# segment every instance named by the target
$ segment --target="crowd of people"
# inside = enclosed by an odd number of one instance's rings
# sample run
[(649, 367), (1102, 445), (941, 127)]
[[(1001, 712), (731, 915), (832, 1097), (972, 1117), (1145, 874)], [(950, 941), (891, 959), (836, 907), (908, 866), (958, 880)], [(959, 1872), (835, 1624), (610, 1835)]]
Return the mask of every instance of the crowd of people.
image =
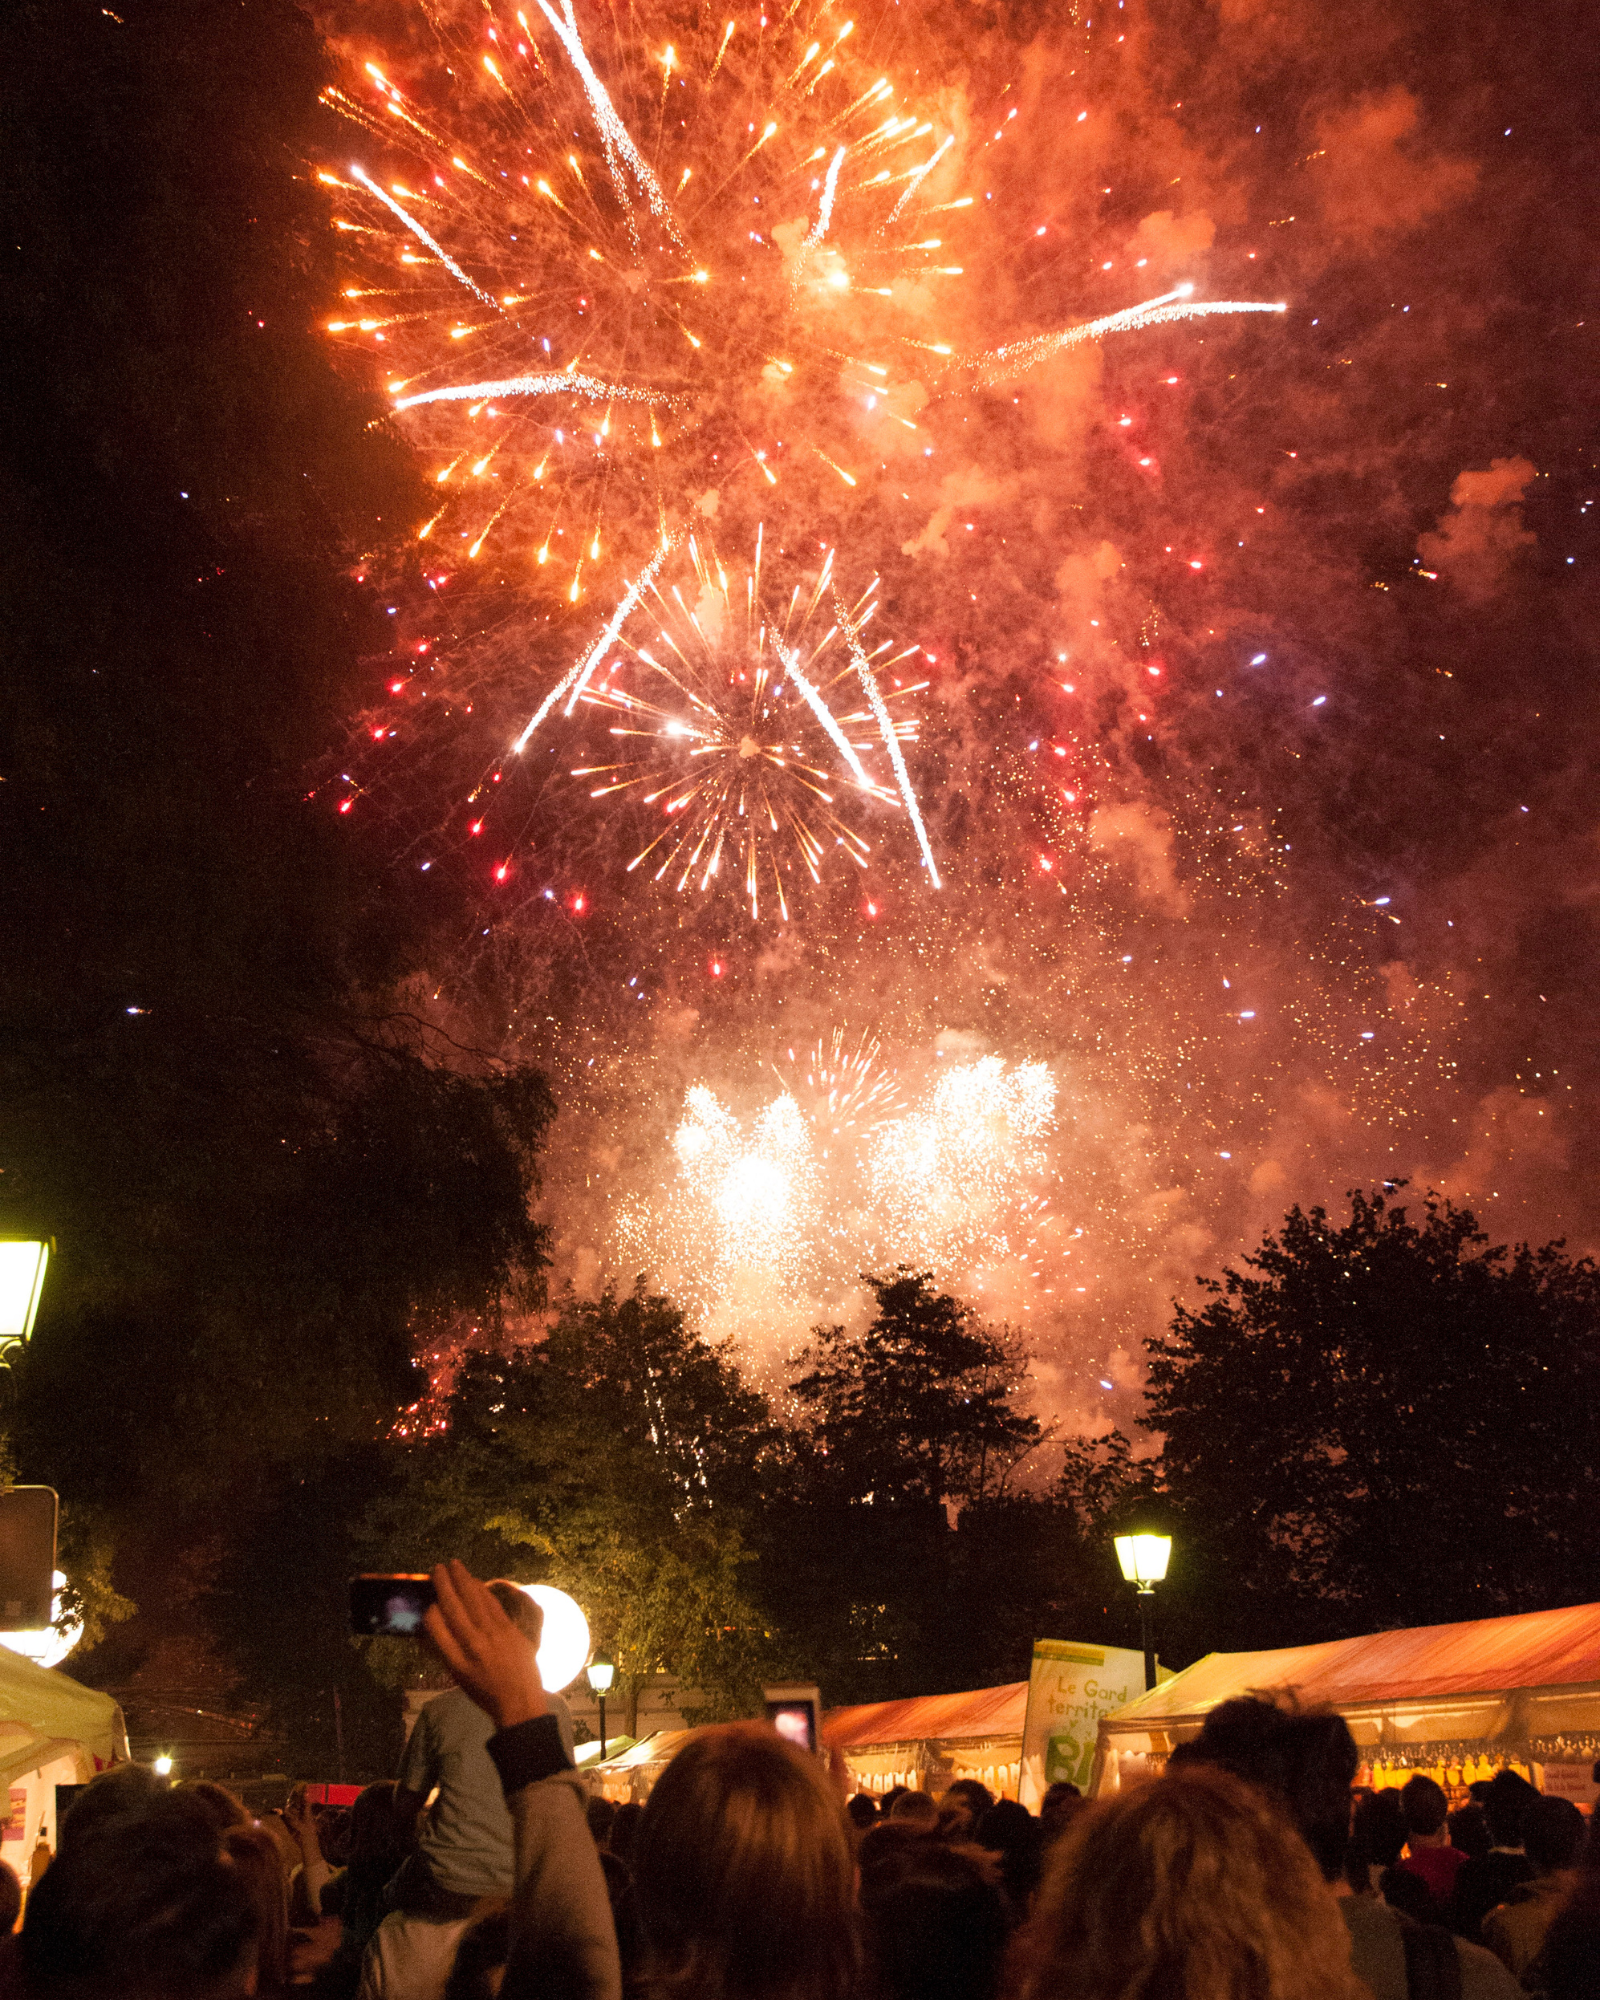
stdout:
[[(75, 1801), (0, 1958), (0, 2000), (221, 2000), (305, 1991), (324, 2000), (962, 2000), (1500, 2000), (1600, 1996), (1600, 1850), (1580, 1812), (1504, 1771), (1458, 1812), (1429, 1777), (1378, 1793), (1356, 1793), (1357, 1750), (1343, 1719), (1249, 1699), (1223, 1704), (1155, 1779), (1093, 1804), (1056, 1785), (1036, 1815), (965, 1780), (935, 1799), (917, 1790), (843, 1799), (825, 1766), (759, 1723), (695, 1732), (641, 1806), (590, 1797), (573, 1767), (571, 1723), (536, 1671), (537, 1607), (452, 1565), (438, 1572), (428, 1635), (458, 1686), (423, 1712), (396, 1781), (369, 1787), (348, 1810), (320, 1813), (302, 1800), (258, 1819), (216, 1784), (171, 1784), (136, 1765), (105, 1772)], [(0, 1917), (21, 1898), (0, 1868)]]

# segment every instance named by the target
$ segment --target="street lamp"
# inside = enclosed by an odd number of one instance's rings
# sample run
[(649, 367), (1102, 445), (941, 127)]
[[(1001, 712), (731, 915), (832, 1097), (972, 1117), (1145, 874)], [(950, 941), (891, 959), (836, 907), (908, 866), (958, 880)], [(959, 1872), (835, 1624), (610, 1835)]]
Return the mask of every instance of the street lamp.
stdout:
[(587, 1676), (590, 1687), (597, 1697), (599, 1709), (600, 1761), (606, 1757), (606, 1695), (613, 1683), (615, 1670), (613, 1661), (605, 1654), (597, 1654), (587, 1667)]
[(9, 1366), (13, 1351), (24, 1347), (32, 1332), (52, 1245), (48, 1239), (0, 1239), (0, 1364)]
[(1153, 1689), (1157, 1682), (1155, 1655), (1151, 1632), (1154, 1586), (1165, 1580), (1171, 1551), (1171, 1537), (1146, 1533), (1115, 1536), (1115, 1547), (1124, 1580), (1136, 1586), (1144, 1660), (1146, 1692)]

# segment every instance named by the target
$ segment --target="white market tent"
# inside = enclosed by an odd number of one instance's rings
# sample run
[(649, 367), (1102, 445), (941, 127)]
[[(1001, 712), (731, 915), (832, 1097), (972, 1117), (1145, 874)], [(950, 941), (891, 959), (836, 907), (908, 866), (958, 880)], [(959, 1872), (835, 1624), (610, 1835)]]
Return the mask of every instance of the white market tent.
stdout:
[[(990, 1688), (832, 1709), (822, 1716), (821, 1747), (853, 1788), (880, 1793), (897, 1784), (939, 1793), (957, 1777), (976, 1777), (995, 1791), (1015, 1793), (1019, 1772), (1028, 1685), (1027, 1681)], [(616, 1802), (645, 1799), (669, 1761), (695, 1733), (691, 1728), (655, 1732), (599, 1761), (583, 1764), (591, 1789)]]
[(597, 1759), (582, 1766), (591, 1791), (615, 1803), (643, 1802), (674, 1755), (696, 1732), (691, 1729), (653, 1732), (602, 1760)]
[(1100, 1722), (1091, 1793), (1099, 1795), (1161, 1769), (1174, 1746), (1196, 1736), (1210, 1710), (1228, 1699), (1246, 1695), (1291, 1696), (1305, 1707), (1332, 1707), (1347, 1719), (1363, 1756), (1362, 1784), (1401, 1784), (1420, 1769), (1447, 1785), (1469, 1783), (1510, 1765), (1544, 1789), (1590, 1800), (1589, 1769), (1600, 1754), (1600, 1603), (1454, 1624), (1402, 1629), (1303, 1647), (1208, 1656)]
[(0, 1782), (9, 1792), (0, 1837), (0, 1856), (27, 1882), (34, 1848), (41, 1837), (56, 1847), (55, 1785), (87, 1783), (99, 1769), (130, 1756), (122, 1712), (113, 1698), (81, 1686), (57, 1670), (43, 1668), (0, 1645)]
[(881, 1794), (896, 1785), (939, 1793), (958, 1778), (976, 1778), (998, 1794), (1015, 1796), (1019, 1776), (1029, 1683), (1024, 1681), (984, 1689), (874, 1703), (830, 1710), (822, 1717), (822, 1741), (836, 1767), (841, 1762), (853, 1788)]

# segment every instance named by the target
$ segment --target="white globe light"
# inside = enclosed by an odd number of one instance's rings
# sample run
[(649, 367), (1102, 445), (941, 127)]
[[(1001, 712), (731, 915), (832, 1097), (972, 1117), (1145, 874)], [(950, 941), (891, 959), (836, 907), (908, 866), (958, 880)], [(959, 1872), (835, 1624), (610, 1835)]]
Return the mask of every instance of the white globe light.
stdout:
[(537, 1584), (519, 1586), (539, 1604), (544, 1614), (544, 1624), (537, 1659), (541, 1680), (547, 1691), (557, 1692), (567, 1687), (583, 1669), (590, 1657), (591, 1639), (586, 1617), (574, 1599), (562, 1590), (548, 1585)]
[[(62, 1632), (54, 1625), (38, 1630), (0, 1631), (0, 1644), (46, 1668), (53, 1668), (66, 1658), (82, 1636), (82, 1621), (74, 1618)], [(52, 1576), (53, 1593), (51, 1609), (52, 1620), (58, 1620), (61, 1614), (60, 1591), (68, 1579), (57, 1569)]]

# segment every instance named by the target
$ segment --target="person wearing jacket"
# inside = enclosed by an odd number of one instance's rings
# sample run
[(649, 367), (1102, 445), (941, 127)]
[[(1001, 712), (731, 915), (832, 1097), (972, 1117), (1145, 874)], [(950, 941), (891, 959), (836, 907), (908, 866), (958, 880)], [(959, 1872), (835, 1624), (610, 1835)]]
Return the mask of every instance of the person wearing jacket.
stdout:
[(485, 1585), (457, 1560), (434, 1569), (436, 1600), (423, 1623), (458, 1686), (485, 1710), (496, 1728), (486, 1745), (501, 1780), (513, 1827), (515, 1875), (511, 1909), (511, 1953), (501, 1992), (504, 2000), (537, 1994), (540, 2000), (621, 2000), (620, 1965), (604, 1874), (586, 1819), (587, 1795), (571, 1764), (539, 1675), (535, 1650)]

